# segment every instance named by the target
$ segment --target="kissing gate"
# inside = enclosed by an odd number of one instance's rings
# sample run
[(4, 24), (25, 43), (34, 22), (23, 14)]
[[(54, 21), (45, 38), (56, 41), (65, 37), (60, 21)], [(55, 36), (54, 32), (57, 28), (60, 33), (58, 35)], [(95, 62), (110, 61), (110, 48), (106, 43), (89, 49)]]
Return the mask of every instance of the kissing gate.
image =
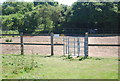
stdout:
[(77, 56), (82, 56), (87, 57), (88, 55), (88, 33), (85, 33), (85, 36), (76, 36), (78, 37), (72, 36), (64, 36), (63, 39), (63, 45), (64, 43), (63, 48), (63, 53), (64, 55)]

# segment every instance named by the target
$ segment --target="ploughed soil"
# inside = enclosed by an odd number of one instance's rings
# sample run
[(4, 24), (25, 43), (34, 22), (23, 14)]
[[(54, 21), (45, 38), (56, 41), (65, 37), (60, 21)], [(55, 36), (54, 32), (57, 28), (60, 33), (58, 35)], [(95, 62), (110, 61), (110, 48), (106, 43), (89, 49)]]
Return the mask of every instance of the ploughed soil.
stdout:
[[(118, 57), (118, 48), (120, 48), (120, 47), (116, 46), (90, 46), (88, 47), (89, 53), (88, 51), (89, 56), (93, 56), (106, 57)], [(46, 55), (50, 55), (51, 51), (51, 46), (49, 45), (24, 45), (24, 53), (27, 54), (37, 54)], [(118, 44), (118, 37), (120, 36), (110, 36), (108, 37), (90, 37), (88, 38), (89, 44)], [(46, 44), (50, 44), (50, 36), (24, 36), (24, 43), (37, 43)], [(21, 49), (20, 45), (2, 44), (2, 46), (0, 46), (1, 53), (0, 54), (20, 54), (20, 47)], [(55, 46), (54, 47), (54, 54), (57, 55), (63, 55), (63, 46), (61, 45), (57, 45)], [(0, 41), (1, 42), (5, 43), (7, 39), (12, 39), (12, 42), (9, 43), (20, 43), (20, 37), (10, 37), (8, 38), (1, 38)], [(57, 44), (63, 44), (63, 38), (62, 36), (58, 38), (54, 38), (54, 43)], [(82, 38), (81, 40), (83, 40)]]

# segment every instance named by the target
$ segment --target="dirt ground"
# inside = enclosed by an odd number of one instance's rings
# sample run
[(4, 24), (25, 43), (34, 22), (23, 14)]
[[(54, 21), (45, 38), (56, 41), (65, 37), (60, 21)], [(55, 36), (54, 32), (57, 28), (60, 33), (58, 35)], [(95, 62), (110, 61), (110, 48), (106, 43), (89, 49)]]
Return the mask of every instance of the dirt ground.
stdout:
[[(88, 51), (89, 49), (89, 56), (93, 56), (108, 57), (118, 57), (118, 50), (120, 47), (114, 46), (89, 46), (88, 49), (89, 47)], [(50, 52), (51, 50), (49, 45), (25, 45), (24, 47), (25, 51), (24, 49), (25, 54), (39, 54), (50, 55)], [(113, 36), (109, 37), (90, 37), (88, 38), (89, 44), (118, 44), (118, 36)], [(24, 36), (24, 43), (39, 43), (50, 44), (50, 36)], [(0, 53), (5, 54), (20, 54), (20, 45), (2, 45), (1, 47), (0, 45), (1, 51)], [(55, 46), (54, 49), (54, 54), (57, 55), (63, 55), (63, 46)], [(4, 43), (6, 39), (12, 39), (12, 42), (15, 43), (19, 43), (20, 41), (20, 37), (12, 37), (10, 38), (4, 38), (0, 39), (0, 42), (3, 42)], [(63, 37), (59, 37), (61, 38), (54, 38), (54, 43), (57, 43), (62, 44), (63, 42)]]

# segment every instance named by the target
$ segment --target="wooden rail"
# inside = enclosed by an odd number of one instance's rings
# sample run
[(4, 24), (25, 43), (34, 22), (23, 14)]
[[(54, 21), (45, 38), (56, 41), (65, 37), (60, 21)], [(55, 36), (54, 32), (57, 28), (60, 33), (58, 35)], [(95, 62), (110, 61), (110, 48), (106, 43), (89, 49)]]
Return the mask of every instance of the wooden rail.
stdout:
[(0, 36), (20, 36), (20, 34), (0, 34)]
[[(21, 55), (24, 55), (24, 45), (51, 45), (51, 55), (54, 55), (54, 45), (64, 45), (62, 44), (54, 44), (53, 42), (53, 38), (54, 34), (53, 33), (49, 34), (34, 34), (30, 35), (28, 34), (23, 34), (22, 32), (19, 34), (0, 34), (0, 36), (20, 36), (20, 43), (0, 43), (1, 44), (10, 44), (17, 45), (21, 45)], [(30, 43), (24, 43), (23, 39), (24, 41), (24, 36), (51, 36), (51, 44), (44, 44)]]
[[(114, 44), (88, 44), (88, 46), (120, 46), (120, 45)], [(34, 43), (24, 43), (24, 45), (52, 45), (50, 44), (46, 44)], [(0, 43), (1, 44), (11, 44), (16, 45), (20, 45), (22, 43)], [(60, 46), (65, 44), (52, 44), (55, 45), (59, 45)]]
[[(50, 36), (50, 34), (33, 34), (31, 35), (27, 34), (23, 34), (23, 36)], [(0, 34), (0, 36), (20, 36), (20, 34)]]
[(88, 46), (120, 46), (119, 44), (88, 44)]
[[(50, 44), (46, 44), (34, 43), (24, 43), (24, 45), (52, 45)], [(0, 43), (1, 44), (10, 44), (17, 45), (21, 45), (21, 43)], [(52, 44), (55, 45), (59, 45), (60, 46), (65, 44)]]

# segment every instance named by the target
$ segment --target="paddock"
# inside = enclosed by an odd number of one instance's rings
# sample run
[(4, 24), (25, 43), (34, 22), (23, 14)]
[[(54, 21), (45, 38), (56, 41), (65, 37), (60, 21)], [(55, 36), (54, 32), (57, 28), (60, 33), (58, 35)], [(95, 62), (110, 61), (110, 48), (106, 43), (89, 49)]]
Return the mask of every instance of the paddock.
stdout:
[[(118, 50), (120, 47), (118, 46), (114, 46), (114, 45), (118, 45), (118, 39), (120, 36), (108, 36), (106, 37), (88, 37), (88, 56), (101, 57), (118, 57)], [(24, 45), (24, 53), (27, 54), (37, 54), (50, 55), (51, 47), (50, 45)], [(50, 36), (24, 36), (24, 43), (34, 43), (39, 44), (37, 43), (46, 44), (50, 44)], [(20, 54), (20, 45), (13, 44), (15, 45), (9, 44), (2, 44), (1, 50), (2, 48), (2, 54)], [(63, 46), (61, 45), (57, 46), (59, 45), (54, 45), (54, 55), (63, 55)], [(17, 37), (1, 38), (0, 40), (2, 43), (6, 43), (5, 40), (10, 39), (12, 39), (12, 42), (9, 43), (18, 43), (20, 42), (20, 38), (19, 36)], [(63, 36), (58, 37), (60, 38), (54, 38), (54, 44), (63, 44), (63, 39), (62, 41)], [(104, 45), (108, 45), (106, 46), (98, 46), (102, 44)], [(109, 45), (113, 45), (113, 46), (109, 46)], [(96, 46), (93, 45), (96, 44)]]
[[(71, 58), (64, 56), (63, 46), (64, 44), (62, 38), (63, 40), (63, 36), (57, 37), (58, 38), (53, 38), (54, 50), (53, 49), (54, 55), (55, 56), (50, 56), (51, 54), (51, 37), (49, 36), (23, 36), (23, 41), (25, 45), (24, 46), (24, 55), (21, 55), (21, 49), (20, 38), (19, 36), (17, 37), (1, 38), (0, 41), (3, 43), (1, 48), (2, 50), (1, 54), (2, 58), (2, 72), (3, 72), (1, 76), (5, 79), (10, 79), (8, 78), (14, 79), (18, 78), (23, 79), (28, 79), (32, 78), (39, 79), (77, 79), (118, 79), (118, 62), (119, 64), (118, 53), (119, 46), (118, 43), (118, 37), (120, 36), (94, 37), (88, 37), (88, 58), (84, 59), (82, 57), (72, 58)], [(12, 41), (5, 44), (7, 39), (12, 39)]]

